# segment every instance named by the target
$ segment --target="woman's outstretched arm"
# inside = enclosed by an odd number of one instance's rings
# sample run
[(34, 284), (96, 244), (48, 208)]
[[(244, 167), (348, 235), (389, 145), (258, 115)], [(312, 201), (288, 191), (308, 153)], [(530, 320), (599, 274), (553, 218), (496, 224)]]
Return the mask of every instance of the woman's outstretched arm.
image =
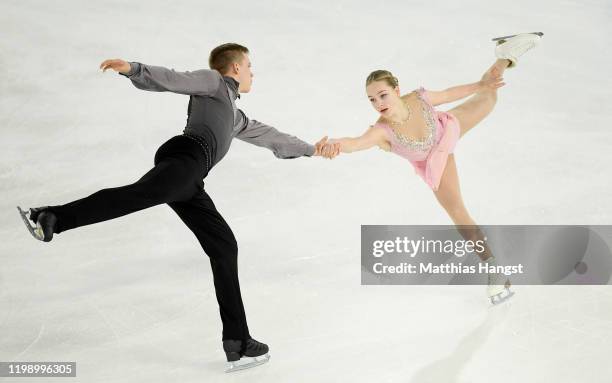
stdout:
[(502, 75), (494, 75), (494, 76), (472, 83), (450, 87), (442, 91), (436, 91), (426, 90), (426, 95), (429, 99), (430, 103), (434, 106), (459, 100), (469, 96), (477, 92), (488, 90), (493, 90), (505, 85), (501, 76)]
[(339, 144), (339, 148), (340, 152), (347, 153), (368, 149), (377, 146), (383, 147), (386, 142), (386, 138), (382, 129), (371, 126), (365, 133), (357, 137), (347, 137), (332, 139), (328, 140), (328, 144)]
[(477, 92), (480, 88), (480, 82), (476, 82), (467, 84), (455, 86), (448, 88), (442, 91), (436, 91), (426, 90), (426, 95), (429, 99), (432, 105), (438, 105), (451, 102), (462, 99), (471, 95)]

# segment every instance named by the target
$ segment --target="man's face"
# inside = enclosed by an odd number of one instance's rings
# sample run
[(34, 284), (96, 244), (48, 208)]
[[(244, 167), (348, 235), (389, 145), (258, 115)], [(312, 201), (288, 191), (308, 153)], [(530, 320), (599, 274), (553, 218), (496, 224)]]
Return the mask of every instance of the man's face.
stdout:
[(241, 62), (237, 63), (238, 71), (237, 75), (238, 77), (237, 81), (239, 82), (239, 87), (238, 91), (241, 93), (247, 93), (251, 90), (253, 74), (251, 70), (251, 63), (248, 54), (243, 54)]

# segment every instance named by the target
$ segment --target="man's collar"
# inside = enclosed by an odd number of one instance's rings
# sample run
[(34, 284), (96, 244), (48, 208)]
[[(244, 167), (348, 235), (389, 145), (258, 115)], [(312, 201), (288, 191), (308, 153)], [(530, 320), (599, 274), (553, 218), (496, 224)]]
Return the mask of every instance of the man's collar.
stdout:
[(239, 86), (239, 82), (233, 78), (228, 76), (223, 76), (223, 78), (225, 82), (229, 88), (233, 93), (234, 101), (236, 98), (240, 98), (240, 95), (238, 91)]

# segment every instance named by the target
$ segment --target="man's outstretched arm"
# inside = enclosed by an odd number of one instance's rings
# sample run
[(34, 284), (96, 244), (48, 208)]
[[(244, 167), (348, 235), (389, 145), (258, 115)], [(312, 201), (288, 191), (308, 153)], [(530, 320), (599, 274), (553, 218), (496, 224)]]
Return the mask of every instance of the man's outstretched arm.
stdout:
[(304, 156), (320, 156), (322, 148), (326, 141), (326, 137), (315, 145), (307, 143), (292, 135), (281, 132), (274, 128), (258, 121), (247, 119), (246, 125), (235, 137), (241, 140), (271, 150), (276, 157), (283, 159), (289, 159)]
[(103, 61), (100, 67), (103, 71), (111, 68), (120, 74), (129, 78), (136, 87), (143, 90), (163, 92), (167, 91), (181, 94), (192, 95), (210, 96), (216, 93), (221, 82), (221, 76), (219, 72), (205, 69), (193, 71), (179, 72), (164, 67), (147, 65), (136, 62), (129, 62), (119, 59), (112, 59)]

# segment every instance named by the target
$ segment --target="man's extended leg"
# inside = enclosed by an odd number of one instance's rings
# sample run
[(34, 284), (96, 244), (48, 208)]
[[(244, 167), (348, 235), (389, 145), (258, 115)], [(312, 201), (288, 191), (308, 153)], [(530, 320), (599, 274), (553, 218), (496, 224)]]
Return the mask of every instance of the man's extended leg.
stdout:
[(217, 299), (223, 324), (223, 333), (222, 340), (232, 339), (237, 340), (243, 340), (251, 338), (249, 332), (239, 286), (237, 257), (238, 251), (237, 243), (233, 233), (226, 222), (217, 210), (213, 202), (206, 192), (202, 189), (198, 194), (188, 201), (168, 203), (170, 207), (174, 210), (195, 235), (207, 255), (210, 259)]
[(36, 214), (46, 210), (53, 212), (57, 217), (57, 221), (54, 232), (59, 233), (63, 231), (115, 218), (159, 204), (180, 200), (187, 200), (196, 193), (198, 189), (195, 181), (199, 176), (201, 165), (194, 158), (187, 156), (175, 156), (164, 158), (135, 183), (120, 187), (103, 189), (87, 197), (62, 205), (48, 207), (34, 213), (31, 219), (36, 222)]

